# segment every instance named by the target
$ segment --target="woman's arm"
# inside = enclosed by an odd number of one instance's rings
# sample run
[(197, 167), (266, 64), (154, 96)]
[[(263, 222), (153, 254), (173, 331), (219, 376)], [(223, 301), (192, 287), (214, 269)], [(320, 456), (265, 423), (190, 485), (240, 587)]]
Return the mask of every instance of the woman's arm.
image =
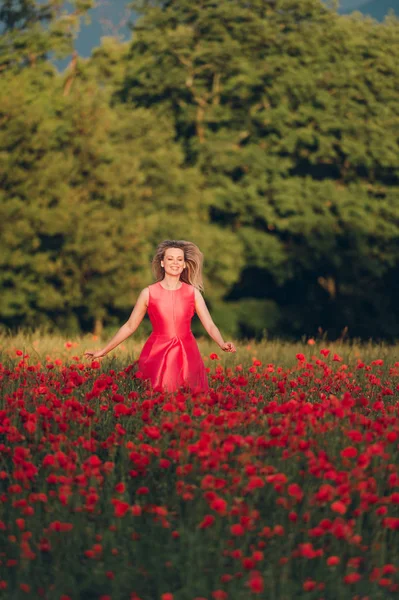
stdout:
[(229, 352), (236, 352), (236, 348), (232, 342), (224, 342), (223, 338), (219, 330), (213, 321), (205, 302), (203, 297), (199, 290), (195, 288), (195, 309), (199, 318), (205, 329), (212, 339), (219, 345), (222, 350)]
[(99, 358), (104, 356), (135, 332), (145, 315), (148, 306), (149, 296), (149, 292), (148, 288), (144, 288), (141, 292), (128, 320), (119, 330), (104, 348), (97, 352), (87, 351), (84, 355), (90, 358)]

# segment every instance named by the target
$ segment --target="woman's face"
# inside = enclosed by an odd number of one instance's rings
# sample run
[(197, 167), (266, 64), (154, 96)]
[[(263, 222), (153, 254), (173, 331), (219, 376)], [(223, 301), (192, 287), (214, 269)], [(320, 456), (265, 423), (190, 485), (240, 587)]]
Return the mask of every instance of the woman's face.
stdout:
[(183, 250), (178, 248), (169, 248), (165, 251), (163, 260), (161, 260), (161, 265), (164, 269), (166, 274), (175, 276), (178, 275), (179, 277), (185, 267), (184, 254)]

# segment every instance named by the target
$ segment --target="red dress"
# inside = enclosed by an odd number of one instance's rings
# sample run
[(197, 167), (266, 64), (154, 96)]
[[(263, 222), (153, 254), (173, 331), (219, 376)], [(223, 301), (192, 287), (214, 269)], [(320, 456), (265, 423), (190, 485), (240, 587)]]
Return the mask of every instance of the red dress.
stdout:
[(191, 321), (195, 311), (195, 291), (193, 286), (183, 282), (180, 288), (173, 290), (167, 290), (158, 282), (149, 286), (149, 301), (147, 310), (153, 330), (142, 349), (138, 362), (138, 367), (144, 379), (149, 379), (153, 388), (158, 390), (175, 391), (184, 386), (197, 391), (205, 391), (209, 389), (206, 370), (196, 341), (191, 329)]

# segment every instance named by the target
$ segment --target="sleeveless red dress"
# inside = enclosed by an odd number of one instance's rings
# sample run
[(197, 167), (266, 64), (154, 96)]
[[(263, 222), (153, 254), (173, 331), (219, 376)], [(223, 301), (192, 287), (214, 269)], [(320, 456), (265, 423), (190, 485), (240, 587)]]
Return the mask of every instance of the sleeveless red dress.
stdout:
[(193, 286), (183, 282), (180, 288), (173, 290), (167, 290), (158, 282), (148, 286), (149, 292), (149, 301), (147, 310), (153, 329), (142, 350), (138, 360), (138, 367), (144, 379), (149, 379), (153, 389), (172, 392), (177, 390), (182, 386), (187, 387), (194, 391), (205, 391), (209, 389), (206, 370), (195, 338), (191, 330), (191, 321), (195, 311), (195, 291)]

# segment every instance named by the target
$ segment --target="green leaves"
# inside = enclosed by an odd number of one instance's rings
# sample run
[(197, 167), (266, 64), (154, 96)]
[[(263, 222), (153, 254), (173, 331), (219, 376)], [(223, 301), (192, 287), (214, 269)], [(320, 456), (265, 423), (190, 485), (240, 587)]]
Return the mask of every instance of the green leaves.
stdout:
[(73, 48), (74, 35), (78, 32), (80, 20), (94, 4), (94, 0), (72, 0), (67, 3), (70, 11), (65, 11), (65, 3), (61, 0), (48, 0), (40, 2), (33, 0), (4, 0), (0, 9), (0, 29), (2, 33), (0, 37), (0, 71), (7, 69), (19, 69), (30, 65), (34, 65), (48, 58), (50, 54), (54, 54), (56, 58), (62, 58), (70, 54)]
[[(371, 20), (340, 16), (318, 1), (277, 0), (272, 3), (234, 1), (226, 3), (157, 2), (141, 6), (143, 16), (136, 25), (122, 97), (133, 105), (153, 105), (173, 116), (177, 139), (183, 144), (187, 164), (197, 165), (205, 179), (210, 217), (215, 224), (242, 244), (246, 268), (260, 268), (275, 281), (269, 295), (283, 303), (281, 291), (298, 277), (310, 285), (296, 301), (305, 303), (314, 296), (313, 281), (338, 280), (336, 307), (327, 306), (340, 326), (340, 302), (349, 302), (361, 293), (356, 289), (367, 276), (369, 292), (379, 294), (377, 283), (390, 273), (399, 257), (392, 241), (399, 235), (398, 149), (399, 105), (394, 90), (399, 74), (399, 24), (392, 19), (383, 26)], [(328, 325), (329, 317), (320, 312), (320, 321)], [(256, 295), (256, 282), (251, 291)]]
[[(47, 57), (70, 53), (80, 18), (88, 12), (92, 2), (75, 2), (70, 13), (63, 12), (60, 1), (41, 3), (26, 0), (20, 3), (4, 2), (0, 14), (5, 32), (0, 41), (0, 68), (3, 72), (0, 111), (0, 149), (3, 282), (7, 289), (20, 285), (18, 294), (5, 294), (1, 300), (3, 314), (20, 319), (25, 305), (27, 319), (48, 318), (58, 323), (75, 320), (86, 327), (110, 312), (127, 314), (139, 290), (150, 281), (149, 264), (154, 247), (163, 238), (191, 239), (204, 250), (206, 293), (213, 305), (227, 308), (229, 297), (232, 331), (244, 332), (232, 303), (255, 298), (279, 308), (280, 333), (314, 334), (318, 326), (338, 335), (347, 324), (351, 335), (399, 335), (392, 326), (399, 297), (396, 282), (399, 257), (399, 106), (396, 83), (399, 77), (399, 24), (394, 18), (383, 24), (357, 16), (340, 16), (318, 0), (226, 1), (157, 0), (133, 2), (133, 9), (139, 16), (129, 45), (107, 37), (87, 61), (75, 56), (64, 75), (57, 75)], [(263, 327), (252, 327), (258, 336)]]

